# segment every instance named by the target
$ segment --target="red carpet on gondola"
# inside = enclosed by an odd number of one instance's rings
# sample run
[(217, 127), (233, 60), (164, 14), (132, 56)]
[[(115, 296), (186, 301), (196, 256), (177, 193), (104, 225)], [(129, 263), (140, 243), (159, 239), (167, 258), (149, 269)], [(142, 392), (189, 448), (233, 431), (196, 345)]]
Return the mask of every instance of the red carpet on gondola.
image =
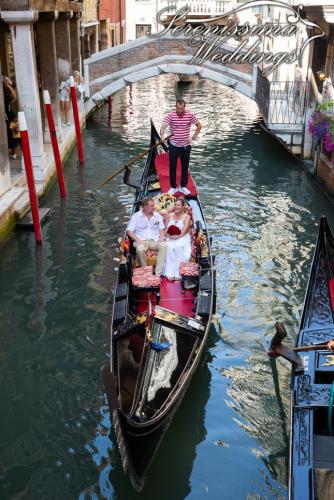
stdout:
[[(182, 294), (181, 281), (176, 281), (170, 282), (166, 277), (162, 277), (162, 281), (160, 289), (160, 301), (158, 305), (169, 310), (182, 315), (190, 317), (194, 317), (195, 313), (193, 310), (193, 300), (195, 295), (193, 290), (184, 290)], [(151, 293), (144, 293), (139, 297), (137, 299), (137, 313), (142, 313), (147, 311), (149, 307), (149, 300), (154, 308), (156, 302), (155, 295), (152, 291)]]
[[(170, 188), (169, 175), (169, 160), (168, 153), (163, 153), (156, 156), (155, 163), (156, 169), (158, 173), (161, 191), (164, 193), (168, 192)], [(191, 191), (191, 195), (194, 196), (198, 194), (197, 189), (192, 176), (188, 172), (188, 181), (187, 188)], [(180, 159), (178, 159), (177, 168), (177, 186), (181, 185), (180, 184), (181, 174), (181, 166)], [(183, 194), (178, 192), (174, 196), (183, 196)]]
[(171, 282), (165, 277), (163, 277), (161, 285), (160, 292), (161, 297), (158, 305), (162, 307), (170, 310), (179, 314), (190, 317), (194, 317), (195, 315), (194, 311), (192, 310), (193, 306), (194, 293), (193, 290), (184, 290), (183, 295), (182, 292), (181, 281), (175, 281)]

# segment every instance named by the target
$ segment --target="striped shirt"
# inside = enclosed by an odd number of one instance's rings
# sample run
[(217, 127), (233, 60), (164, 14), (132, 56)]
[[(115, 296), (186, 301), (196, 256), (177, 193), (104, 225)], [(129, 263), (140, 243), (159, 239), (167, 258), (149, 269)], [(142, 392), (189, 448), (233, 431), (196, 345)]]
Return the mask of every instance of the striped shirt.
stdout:
[(199, 121), (195, 114), (191, 112), (186, 111), (183, 115), (178, 115), (175, 110), (166, 116), (163, 121), (164, 126), (169, 124), (170, 130), (173, 135), (170, 140), (171, 144), (177, 147), (183, 147), (189, 145), (190, 128), (192, 124), (196, 125)]

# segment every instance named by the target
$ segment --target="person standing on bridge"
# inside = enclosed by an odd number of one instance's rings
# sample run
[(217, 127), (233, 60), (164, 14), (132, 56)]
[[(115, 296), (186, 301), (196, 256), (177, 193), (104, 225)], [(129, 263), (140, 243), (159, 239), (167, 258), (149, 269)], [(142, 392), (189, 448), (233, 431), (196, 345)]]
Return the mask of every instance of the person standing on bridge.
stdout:
[[(170, 188), (169, 194), (173, 195), (179, 191), (188, 196), (191, 193), (187, 187), (188, 179), (188, 171), (191, 149), (191, 142), (195, 140), (200, 131), (202, 126), (195, 114), (185, 109), (186, 105), (183, 99), (176, 100), (176, 110), (168, 114), (163, 121), (160, 134), (163, 138), (166, 128), (169, 126), (172, 136), (170, 140), (169, 149)], [(177, 161), (180, 158), (182, 169), (180, 187), (176, 186), (176, 179)], [(196, 130), (190, 140), (190, 133), (191, 125), (196, 125)]]

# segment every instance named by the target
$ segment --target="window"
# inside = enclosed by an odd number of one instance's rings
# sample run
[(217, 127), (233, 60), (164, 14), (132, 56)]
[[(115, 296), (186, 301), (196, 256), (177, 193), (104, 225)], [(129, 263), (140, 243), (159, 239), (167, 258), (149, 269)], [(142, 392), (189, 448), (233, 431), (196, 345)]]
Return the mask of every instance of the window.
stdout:
[(147, 31), (151, 29), (151, 25), (146, 24), (144, 25), (136, 25), (136, 38), (140, 38), (141, 37), (146, 36)]

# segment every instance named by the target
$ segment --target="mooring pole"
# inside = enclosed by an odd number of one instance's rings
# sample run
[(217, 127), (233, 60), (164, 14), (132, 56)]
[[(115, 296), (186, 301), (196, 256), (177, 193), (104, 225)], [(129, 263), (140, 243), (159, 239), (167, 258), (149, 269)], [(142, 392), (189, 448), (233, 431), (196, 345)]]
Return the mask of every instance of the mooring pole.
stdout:
[(64, 178), (62, 162), (60, 154), (54, 119), (52, 107), (50, 97), (48, 90), (44, 90), (43, 95), (50, 133), (53, 151), (56, 167), (59, 188), (61, 197), (64, 198), (67, 196)]
[(38, 244), (42, 244), (42, 236), (39, 213), (37, 195), (36, 195), (34, 175), (33, 170), (31, 153), (29, 139), (29, 135), (27, 130), (27, 126), (24, 112), (19, 112), (18, 115), (19, 126), (21, 139), (21, 143), (23, 155), (26, 174), (28, 186), (31, 209), (32, 216), (35, 236), (36, 242)]
[(78, 108), (75, 83), (73, 76), (70, 76), (70, 86), (72, 105), (74, 119), (75, 127), (77, 142), (78, 155), (80, 164), (83, 165), (84, 163), (84, 158), (82, 138)]
[(108, 123), (109, 127), (111, 127), (112, 117), (112, 100), (113, 100), (112, 96), (109, 96), (108, 99)]

